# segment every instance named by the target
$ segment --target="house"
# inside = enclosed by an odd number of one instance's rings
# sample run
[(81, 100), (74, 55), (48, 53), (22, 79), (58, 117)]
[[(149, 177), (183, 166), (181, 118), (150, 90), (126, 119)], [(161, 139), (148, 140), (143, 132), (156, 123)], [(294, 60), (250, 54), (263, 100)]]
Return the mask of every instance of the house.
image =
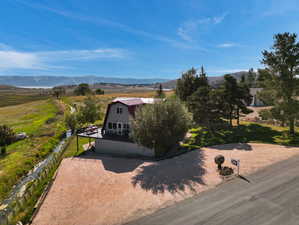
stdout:
[(108, 105), (107, 110), (102, 129), (101, 130), (97, 129), (91, 129), (86, 132), (82, 132), (76, 136), (78, 137), (83, 137), (95, 140), (94, 151), (98, 153), (118, 156), (127, 157), (140, 157), (151, 158), (155, 157), (155, 151), (143, 146), (136, 143), (132, 140), (128, 138), (131, 130), (130, 121), (134, 119), (135, 113), (138, 107), (141, 107), (146, 104), (151, 104), (155, 102), (155, 99), (151, 98), (116, 98)]
[(264, 106), (264, 105), (263, 101), (259, 99), (258, 94), (259, 92), (263, 90), (263, 88), (250, 88), (250, 93), (252, 96), (252, 101), (250, 105), (251, 106)]
[(108, 106), (107, 110), (102, 129), (102, 135), (115, 136), (128, 136), (130, 133), (130, 120), (134, 118), (136, 109), (141, 106), (146, 104), (150, 104), (154, 103), (155, 99), (153, 98), (127, 98), (121, 97), (113, 100)]

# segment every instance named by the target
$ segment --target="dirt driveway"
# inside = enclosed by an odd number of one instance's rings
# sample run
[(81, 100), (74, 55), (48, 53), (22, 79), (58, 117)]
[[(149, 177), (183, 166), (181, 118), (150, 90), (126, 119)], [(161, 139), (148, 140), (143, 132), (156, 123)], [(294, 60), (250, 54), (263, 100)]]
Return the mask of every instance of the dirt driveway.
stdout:
[(207, 148), (195, 151), (170, 159), (157, 162), (145, 162), (141, 160), (113, 158), (101, 156), (89, 153), (81, 157), (64, 159), (58, 171), (57, 177), (39, 212), (33, 222), (33, 225), (101, 225), (120, 224), (153, 212), (161, 207), (165, 207), (206, 190), (214, 187), (222, 181), (216, 172), (216, 167), (214, 163), (214, 157), (219, 154), (225, 155), (227, 166), (231, 158), (241, 159), (241, 173), (245, 175), (261, 168), (299, 153), (299, 148), (290, 148), (276, 145), (262, 144), (230, 144)]

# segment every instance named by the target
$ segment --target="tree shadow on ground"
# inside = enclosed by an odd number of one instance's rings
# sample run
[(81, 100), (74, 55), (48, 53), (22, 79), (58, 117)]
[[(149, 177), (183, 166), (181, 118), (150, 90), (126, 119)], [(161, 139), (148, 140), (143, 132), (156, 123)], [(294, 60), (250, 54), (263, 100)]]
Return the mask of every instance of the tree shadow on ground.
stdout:
[(234, 132), (236, 136), (240, 136), (240, 135), (246, 138), (247, 140), (247, 142), (252, 141), (264, 142), (269, 143), (275, 143), (275, 137), (278, 136), (282, 135), (282, 132), (280, 131), (274, 130), (270, 127), (264, 126), (257, 124), (250, 124), (248, 125), (242, 125), (234, 129)]
[(237, 149), (235, 150), (251, 151), (252, 149), (251, 145), (250, 145), (246, 143), (233, 143), (235, 144), (230, 144), (218, 145), (209, 147), (209, 148), (219, 150), (232, 150)]
[(102, 163), (103, 167), (107, 170), (116, 173), (125, 173), (134, 171), (137, 167), (144, 163), (144, 160), (139, 159), (127, 158), (114, 157), (106, 155), (99, 154), (89, 150), (77, 155), (76, 158), (85, 159), (92, 159), (97, 160)]
[(136, 175), (132, 179), (131, 183), (135, 186), (139, 185), (143, 190), (150, 191), (155, 194), (163, 193), (167, 191), (173, 194), (177, 192), (184, 191), (188, 189), (195, 192), (194, 186), (195, 184), (206, 185), (203, 179), (203, 175), (207, 172), (204, 167), (204, 152), (200, 150), (196, 150), (189, 153), (171, 159), (163, 160), (154, 163), (149, 165), (143, 166), (138, 170)]

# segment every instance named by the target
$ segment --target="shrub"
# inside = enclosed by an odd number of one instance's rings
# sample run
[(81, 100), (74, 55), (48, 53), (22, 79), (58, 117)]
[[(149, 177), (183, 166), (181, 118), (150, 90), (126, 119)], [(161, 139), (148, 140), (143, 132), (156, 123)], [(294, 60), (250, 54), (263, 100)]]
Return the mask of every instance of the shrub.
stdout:
[(223, 167), (220, 171), (219, 169), (219, 174), (222, 176), (228, 176), (232, 174), (234, 173), (232, 172), (234, 172), (232, 168), (228, 167)]
[(79, 108), (79, 112), (77, 116), (78, 120), (81, 124), (89, 123), (93, 123), (101, 117), (99, 105), (97, 105), (96, 100), (92, 97), (89, 96), (88, 98), (84, 100), (84, 106), (82, 106)]
[(221, 170), (222, 168), (222, 164), (224, 163), (225, 159), (223, 155), (217, 155), (214, 159), (215, 162), (218, 166), (218, 170)]
[(103, 90), (99, 88), (100, 89), (96, 89), (95, 93), (98, 95), (104, 95), (104, 90)]
[(5, 155), (6, 153), (6, 146), (2, 146), (1, 149), (1, 155)]
[(149, 104), (139, 108), (136, 113), (135, 118), (132, 122), (132, 136), (134, 140), (138, 143), (147, 147), (155, 150), (156, 156), (163, 156), (183, 139), (187, 133), (190, 121), (190, 117), (186, 110), (182, 104), (175, 100), (168, 100), (164, 101), (159, 101), (153, 104)]
[(67, 113), (65, 116), (64, 121), (67, 128), (71, 130), (72, 133), (74, 133), (77, 127), (77, 119), (76, 114), (72, 113), (74, 114)]
[(5, 146), (11, 144), (15, 139), (15, 134), (11, 128), (6, 125), (0, 125), (0, 146)]
[(91, 89), (90, 89), (88, 84), (84, 83), (83, 83), (81, 84), (80, 84), (75, 88), (74, 93), (76, 95), (80, 95), (84, 96), (89, 94), (91, 93)]

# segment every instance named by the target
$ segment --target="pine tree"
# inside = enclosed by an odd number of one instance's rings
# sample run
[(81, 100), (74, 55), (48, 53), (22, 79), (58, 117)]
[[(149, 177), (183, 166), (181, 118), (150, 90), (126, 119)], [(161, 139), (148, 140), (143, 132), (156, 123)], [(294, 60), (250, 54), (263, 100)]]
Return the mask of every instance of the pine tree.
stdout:
[(196, 79), (196, 70), (193, 68), (191, 68), (191, 69), (184, 73), (183, 73), (181, 78), (177, 80), (176, 91), (175, 91), (180, 100), (185, 101), (186, 101), (188, 97), (192, 95), (194, 91), (196, 91), (195, 81)]
[(269, 91), (273, 94), (272, 98), (274, 105), (275, 111), (280, 112), (280, 116), (286, 121), (288, 121), (290, 135), (295, 135), (295, 122), (299, 117), (299, 102), (297, 98), (299, 91), (299, 80), (296, 76), (299, 72), (299, 42), (296, 41), (298, 35), (287, 33), (282, 34), (278, 34), (274, 36), (274, 44), (271, 51), (266, 51), (266, 50), (262, 52), (263, 56), (262, 62), (266, 67), (267, 75), (268, 77), (267, 82), (264, 82), (265, 86), (265, 91)]
[(165, 98), (165, 94), (163, 90), (162, 84), (159, 84), (159, 87), (157, 91), (156, 92), (156, 97), (159, 98)]

